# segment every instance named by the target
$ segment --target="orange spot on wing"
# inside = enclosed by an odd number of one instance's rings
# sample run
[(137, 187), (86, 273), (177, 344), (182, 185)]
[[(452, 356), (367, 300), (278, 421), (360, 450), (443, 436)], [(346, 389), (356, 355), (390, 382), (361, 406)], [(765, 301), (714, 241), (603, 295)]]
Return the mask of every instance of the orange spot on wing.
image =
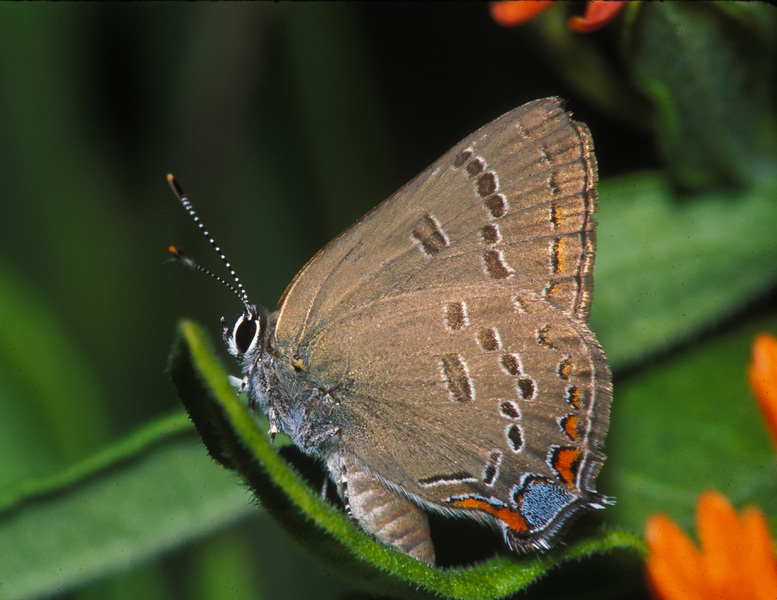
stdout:
[(578, 432), (577, 427), (579, 419), (576, 415), (570, 415), (565, 419), (564, 424), (564, 431), (572, 440), (576, 440), (578, 437)]
[(569, 390), (567, 399), (571, 407), (578, 409), (580, 408), (580, 394), (578, 388), (574, 387)]
[(472, 498), (463, 498), (465, 499), (454, 500), (453, 504), (463, 508), (480, 510), (489, 514), (501, 520), (513, 530), (517, 532), (524, 532), (528, 530), (528, 526), (524, 518), (517, 512), (507, 507), (493, 505), (484, 500)]
[(580, 450), (573, 448), (561, 448), (555, 458), (554, 468), (567, 485), (571, 486), (575, 484), (577, 469), (579, 465), (579, 461), (581, 454)]
[(557, 245), (555, 249), (556, 257), (556, 273), (563, 273), (565, 269), (565, 259), (566, 243), (564, 239), (560, 238)]

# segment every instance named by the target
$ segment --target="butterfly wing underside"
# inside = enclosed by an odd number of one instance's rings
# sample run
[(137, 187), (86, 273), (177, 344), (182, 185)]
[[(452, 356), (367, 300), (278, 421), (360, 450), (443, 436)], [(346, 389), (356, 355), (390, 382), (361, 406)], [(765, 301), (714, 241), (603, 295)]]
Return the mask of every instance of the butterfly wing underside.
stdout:
[(386, 295), (459, 283), (504, 282), (516, 288), (534, 292), (578, 318), (586, 321), (590, 310), (595, 226), (592, 215), (596, 208), (596, 167), (591, 138), (586, 126), (571, 119), (558, 98), (546, 98), (516, 108), (466, 138), (398, 192), (351, 227), (318, 253), (294, 280), (280, 302), (276, 337), (284, 344), (304, 344), (327, 322), (358, 306)]
[(533, 293), (483, 284), (413, 292), (387, 298), (356, 309), (321, 332), (310, 355), (311, 379), (324, 377), (348, 390), (347, 397), (333, 412), (333, 424), (340, 430), (344, 452), (360, 461), (372, 475), (435, 510), (461, 509), (509, 527), (517, 537), (516, 545), (541, 533), (551, 536), (568, 515), (600, 500), (592, 485), (604, 459), (601, 449), (608, 421), (610, 399), (609, 372), (604, 354), (588, 328)]
[[(517, 550), (543, 546), (570, 515), (600, 500), (592, 485), (604, 459), (601, 449), (609, 418), (610, 374), (604, 355), (586, 324), (591, 302), (596, 196), (596, 166), (588, 128), (570, 118), (557, 98), (549, 98), (518, 107), (474, 133), (326, 247), (301, 271), (280, 302), (273, 344), (280, 358), (279, 379), (292, 394), (300, 394), (300, 377), (309, 389), (343, 391), (327, 414), (340, 434), (341, 452), (360, 474), (395, 492), (396, 503), (405, 498), (441, 512), (464, 513), (501, 525), (511, 546)], [(288, 367), (303, 361), (303, 375)]]

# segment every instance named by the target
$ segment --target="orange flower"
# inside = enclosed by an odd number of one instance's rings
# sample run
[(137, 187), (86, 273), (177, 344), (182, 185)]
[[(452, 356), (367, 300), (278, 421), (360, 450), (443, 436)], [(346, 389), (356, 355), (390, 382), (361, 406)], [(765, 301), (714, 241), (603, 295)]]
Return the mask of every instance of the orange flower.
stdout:
[(754, 339), (752, 354), (752, 360), (748, 367), (748, 376), (750, 385), (768, 429), (773, 444), (777, 450), (777, 338), (767, 333), (762, 333)]
[[(553, 0), (503, 0), (490, 3), (491, 17), (498, 23), (505, 26), (513, 26), (521, 24), (529, 20), (553, 4)], [(586, 6), (586, 11), (584, 17), (574, 16), (568, 20), (568, 28), (573, 31), (585, 33), (596, 30), (614, 18), (624, 5), (624, 1), (606, 0), (589, 0)]]
[(774, 600), (777, 596), (777, 559), (767, 522), (762, 512), (757, 507), (747, 507), (740, 517), (726, 498), (718, 492), (707, 491), (700, 496), (697, 506), (697, 528), (701, 549), (697, 548), (683, 532), (669, 517), (660, 514), (652, 516), (647, 521), (645, 534), (648, 548), (646, 567), (648, 579), (655, 597), (664, 600)]

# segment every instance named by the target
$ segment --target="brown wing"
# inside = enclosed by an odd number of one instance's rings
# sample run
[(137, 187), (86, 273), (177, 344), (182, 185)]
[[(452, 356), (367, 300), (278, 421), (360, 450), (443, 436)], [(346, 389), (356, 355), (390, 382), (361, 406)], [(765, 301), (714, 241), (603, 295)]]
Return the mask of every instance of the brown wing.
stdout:
[(559, 99), (549, 98), (528, 103), (500, 117), (463, 140), (428, 169), (327, 246), (299, 274), (280, 302), (275, 346), (290, 353), (305, 345), (333, 320), (383, 297), (455, 284), (463, 286), (492, 282), (531, 292), (571, 315), (587, 321), (591, 299), (596, 197), (596, 168), (590, 136), (585, 126), (572, 120)]
[(438, 505), (456, 496), (477, 494), (505, 498), (525, 474), (535, 474), (572, 490), (593, 490), (593, 481), (605, 456), (600, 451), (608, 424), (611, 393), (610, 375), (604, 354), (585, 324), (573, 318), (532, 292), (518, 292), (504, 285), (489, 283), (410, 292), (378, 300), (350, 311), (319, 332), (305, 357), (310, 369), (304, 375), (312, 387), (340, 390), (339, 403), (331, 410), (332, 423), (341, 429), (343, 449), (368, 467), (377, 478), (402, 487), (409, 493)]

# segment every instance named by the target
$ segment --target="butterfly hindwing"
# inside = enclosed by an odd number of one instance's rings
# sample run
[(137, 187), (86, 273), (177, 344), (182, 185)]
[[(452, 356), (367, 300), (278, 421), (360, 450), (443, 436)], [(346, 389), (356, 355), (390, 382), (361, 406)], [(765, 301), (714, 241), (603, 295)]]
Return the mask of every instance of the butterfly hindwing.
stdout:
[[(532, 292), (520, 292), (502, 285), (482, 284), (410, 292), (381, 299), (357, 308), (327, 325), (299, 354), (308, 366), (304, 376), (308, 388), (326, 393), (318, 414), (314, 408), (310, 418), (322, 417), (338, 431), (341, 452), (358, 460), (376, 479), (389, 482), (426, 507), (443, 511), (459, 508), (515, 525), (519, 509), (513, 498), (529, 478), (552, 488), (572, 505), (589, 503), (594, 493), (594, 480), (604, 459), (601, 450), (607, 427), (611, 394), (609, 370), (603, 353), (585, 324), (577, 321)], [(487, 512), (500, 503), (513, 508), (513, 513)], [(298, 386), (301, 377), (286, 368), (287, 380)]]

